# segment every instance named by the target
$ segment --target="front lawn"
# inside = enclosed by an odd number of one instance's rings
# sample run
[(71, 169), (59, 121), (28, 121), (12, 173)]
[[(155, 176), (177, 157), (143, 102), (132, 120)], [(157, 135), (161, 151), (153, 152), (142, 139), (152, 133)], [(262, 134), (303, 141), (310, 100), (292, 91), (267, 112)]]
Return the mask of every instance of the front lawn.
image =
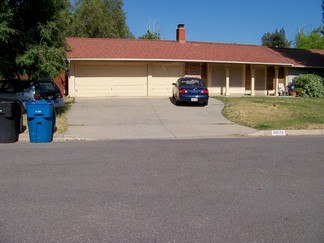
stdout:
[(262, 130), (283, 129), (324, 129), (324, 98), (312, 98), (290, 97), (214, 97), (217, 99), (225, 103), (223, 111), (224, 116), (230, 120), (236, 123), (258, 129)]

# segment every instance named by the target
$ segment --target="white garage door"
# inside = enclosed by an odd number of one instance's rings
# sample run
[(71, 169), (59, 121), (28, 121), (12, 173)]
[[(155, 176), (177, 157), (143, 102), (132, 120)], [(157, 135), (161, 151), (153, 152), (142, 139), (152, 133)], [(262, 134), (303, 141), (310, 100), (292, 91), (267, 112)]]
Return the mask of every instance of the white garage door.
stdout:
[(175, 83), (178, 78), (182, 76), (182, 65), (180, 64), (153, 64), (152, 71), (152, 79), (150, 80), (149, 89), (149, 96), (171, 96), (172, 92), (172, 83)]
[(101, 65), (95, 64), (79, 64), (75, 66), (75, 97), (104, 97), (125, 96), (123, 97), (132, 96), (147, 96), (147, 66), (143, 64), (125, 64), (121, 65), (113, 64), (106, 65), (102, 64)]

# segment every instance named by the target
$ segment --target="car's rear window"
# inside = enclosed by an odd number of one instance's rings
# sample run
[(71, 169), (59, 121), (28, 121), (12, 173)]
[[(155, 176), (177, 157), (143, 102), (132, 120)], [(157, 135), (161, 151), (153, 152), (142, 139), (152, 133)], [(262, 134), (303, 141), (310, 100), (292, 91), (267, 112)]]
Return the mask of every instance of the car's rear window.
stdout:
[(42, 92), (55, 92), (59, 91), (57, 89), (52, 83), (48, 82), (41, 82), (37, 83), (37, 90), (41, 91)]
[(31, 82), (27, 81), (21, 81), (13, 80), (11, 81), (0, 81), (0, 89), (1, 91), (10, 92), (26, 92), (30, 91), (31, 87)]
[(180, 85), (180, 86), (185, 88), (188, 87), (186, 88), (191, 87), (203, 87), (205, 86), (202, 80), (196, 79), (189, 79), (185, 80), (181, 80)]

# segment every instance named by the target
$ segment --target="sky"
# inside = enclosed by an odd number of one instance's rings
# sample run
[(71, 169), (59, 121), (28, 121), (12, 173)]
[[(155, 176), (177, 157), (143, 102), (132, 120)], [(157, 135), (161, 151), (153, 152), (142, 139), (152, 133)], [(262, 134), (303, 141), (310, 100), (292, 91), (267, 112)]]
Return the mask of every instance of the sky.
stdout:
[(131, 32), (137, 37), (144, 35), (149, 25), (152, 30), (159, 30), (162, 40), (175, 40), (177, 25), (184, 24), (186, 31), (186, 40), (191, 41), (214, 42), (227, 43), (250, 44), (260, 45), (262, 36), (266, 33), (273, 33), (277, 29), (285, 28), (286, 34), (286, 38), (293, 42), (298, 31), (302, 30), (308, 32), (322, 25), (322, 11), (321, 6), (322, 0), (123, 0), (124, 5), (123, 9), (126, 15), (126, 22)]

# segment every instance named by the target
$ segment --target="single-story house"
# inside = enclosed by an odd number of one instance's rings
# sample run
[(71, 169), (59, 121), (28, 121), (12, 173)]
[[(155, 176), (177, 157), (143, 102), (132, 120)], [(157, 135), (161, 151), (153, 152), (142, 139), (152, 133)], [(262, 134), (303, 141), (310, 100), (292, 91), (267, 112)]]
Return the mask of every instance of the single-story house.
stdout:
[(182, 76), (198, 76), (205, 80), (211, 95), (257, 95), (278, 94), (279, 82), (285, 85), (300, 73), (315, 73), (324, 75), (324, 50), (274, 49), (263, 46), (253, 45), (214, 43), (191, 41), (186, 40), (186, 31), (183, 24), (179, 24), (176, 33), (176, 40), (115, 39), (99, 38), (67, 38), (67, 42), (70, 48), (67, 57), (69, 63), (68, 94), (72, 97), (92, 97), (135, 96), (140, 97), (171, 96), (172, 83)]

